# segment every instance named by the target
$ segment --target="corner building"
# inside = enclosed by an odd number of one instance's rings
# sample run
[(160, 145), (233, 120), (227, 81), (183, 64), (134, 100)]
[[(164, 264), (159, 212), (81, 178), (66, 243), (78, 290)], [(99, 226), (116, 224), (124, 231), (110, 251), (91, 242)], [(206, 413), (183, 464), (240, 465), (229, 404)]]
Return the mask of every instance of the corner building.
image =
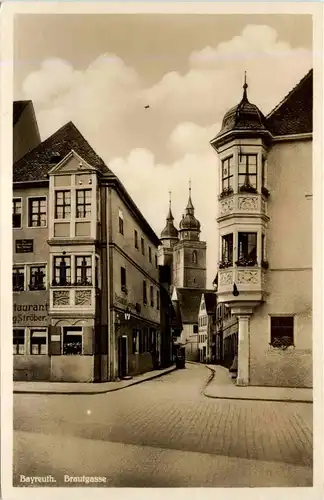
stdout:
[(238, 354), (237, 385), (246, 385), (301, 387), (312, 387), (312, 135), (313, 73), (311, 70), (266, 118), (256, 105), (249, 103), (246, 82), (240, 103), (225, 114), (220, 133), (210, 142), (220, 158), (220, 183), (218, 223), (220, 255), (217, 280), (218, 285), (217, 302), (227, 304), (238, 323), (237, 347), (233, 347), (233, 352)]
[(160, 241), (118, 179), (95, 152), (71, 121), (18, 160), (13, 166), (13, 316), (14, 380), (82, 381), (89, 382), (114, 380), (148, 371), (159, 365), (161, 354), (160, 317), (160, 291), (157, 252)]

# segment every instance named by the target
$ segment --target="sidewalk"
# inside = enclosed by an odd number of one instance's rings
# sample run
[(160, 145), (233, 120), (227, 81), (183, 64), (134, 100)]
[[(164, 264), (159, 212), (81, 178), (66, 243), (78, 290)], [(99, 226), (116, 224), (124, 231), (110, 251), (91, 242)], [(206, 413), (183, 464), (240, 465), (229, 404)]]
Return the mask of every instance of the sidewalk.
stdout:
[(92, 383), (82, 382), (56, 382), (14, 381), (13, 385), (14, 389), (13, 390), (14, 394), (21, 394), (25, 393), (36, 394), (43, 394), (89, 395), (93, 395), (117, 391), (143, 382), (157, 378), (173, 371), (177, 368), (174, 365), (165, 369), (155, 370), (136, 376), (129, 380), (123, 380), (115, 382)]
[(249, 400), (278, 401), (283, 401), (309, 403), (313, 403), (313, 390), (306, 388), (263, 387), (257, 386), (240, 387), (235, 385), (235, 381), (231, 379), (229, 372), (225, 367), (218, 365), (205, 365), (212, 372), (210, 381), (207, 384), (204, 390), (204, 395), (211, 398), (224, 399)]

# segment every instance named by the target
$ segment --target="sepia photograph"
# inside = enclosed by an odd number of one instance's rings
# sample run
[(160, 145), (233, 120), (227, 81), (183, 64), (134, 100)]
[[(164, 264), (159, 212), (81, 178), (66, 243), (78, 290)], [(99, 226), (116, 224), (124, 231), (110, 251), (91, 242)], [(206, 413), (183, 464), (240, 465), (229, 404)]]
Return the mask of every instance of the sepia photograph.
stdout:
[(17, 12), (12, 16), (12, 92), (6, 103), (11, 122), (10, 163), (11, 185), (6, 188), (12, 246), (7, 241), (6, 271), (12, 274), (12, 297), (8, 310), (12, 327), (6, 334), (12, 360), (9, 376), (12, 382), (12, 485), (14, 489), (35, 488), (255, 488), (313, 488), (314, 323), (313, 239), (314, 133), (315, 85), (323, 47), (314, 47), (314, 16), (308, 13), (282, 13), (243, 11), (153, 11), (125, 12), (58, 8), (51, 11)]

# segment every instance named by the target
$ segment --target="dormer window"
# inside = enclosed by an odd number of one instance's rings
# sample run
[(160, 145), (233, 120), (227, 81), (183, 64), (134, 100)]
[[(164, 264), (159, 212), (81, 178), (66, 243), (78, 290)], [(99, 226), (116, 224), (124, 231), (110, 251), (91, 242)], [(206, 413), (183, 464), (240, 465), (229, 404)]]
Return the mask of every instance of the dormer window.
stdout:
[(243, 154), (239, 154), (238, 179), (238, 185), (239, 191), (244, 192), (256, 192), (257, 188), (257, 154)]

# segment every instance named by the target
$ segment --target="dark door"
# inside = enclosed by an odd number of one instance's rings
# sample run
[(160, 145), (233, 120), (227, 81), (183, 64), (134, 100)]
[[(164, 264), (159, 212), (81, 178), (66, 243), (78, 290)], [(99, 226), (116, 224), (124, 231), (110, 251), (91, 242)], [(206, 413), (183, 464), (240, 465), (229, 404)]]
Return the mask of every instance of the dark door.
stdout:
[(127, 374), (127, 336), (120, 336), (118, 339), (118, 358), (119, 378), (124, 378)]

